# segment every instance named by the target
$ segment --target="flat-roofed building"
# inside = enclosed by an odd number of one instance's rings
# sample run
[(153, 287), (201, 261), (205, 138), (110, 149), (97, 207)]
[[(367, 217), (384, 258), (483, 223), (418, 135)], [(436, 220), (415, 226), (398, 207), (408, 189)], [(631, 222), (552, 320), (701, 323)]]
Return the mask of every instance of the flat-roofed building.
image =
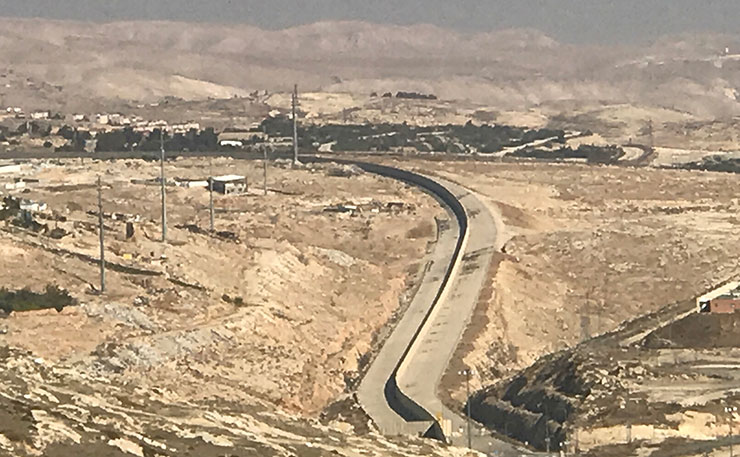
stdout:
[(729, 313), (733, 313), (740, 310), (740, 282), (730, 282), (697, 298), (697, 308), (700, 313), (718, 313), (722, 314)]
[(20, 164), (0, 164), (0, 174), (13, 174), (20, 173), (22, 169)]
[(237, 175), (225, 175), (223, 176), (213, 177), (213, 190), (225, 195), (242, 194), (247, 192), (247, 179), (245, 176)]

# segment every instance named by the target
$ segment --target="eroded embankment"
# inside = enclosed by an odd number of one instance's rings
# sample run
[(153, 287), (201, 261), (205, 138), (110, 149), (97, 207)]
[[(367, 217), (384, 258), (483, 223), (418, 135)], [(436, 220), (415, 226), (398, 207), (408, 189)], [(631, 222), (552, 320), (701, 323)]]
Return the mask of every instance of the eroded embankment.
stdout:
[(546, 450), (548, 446), (552, 450), (559, 450), (567, 437), (566, 422), (570, 415), (590, 392), (591, 381), (583, 372), (583, 355), (571, 352), (565, 352), (543, 358), (532, 367), (508, 382), (482, 391), (471, 397), (471, 415), (477, 421), (505, 435), (531, 445), (540, 450)]

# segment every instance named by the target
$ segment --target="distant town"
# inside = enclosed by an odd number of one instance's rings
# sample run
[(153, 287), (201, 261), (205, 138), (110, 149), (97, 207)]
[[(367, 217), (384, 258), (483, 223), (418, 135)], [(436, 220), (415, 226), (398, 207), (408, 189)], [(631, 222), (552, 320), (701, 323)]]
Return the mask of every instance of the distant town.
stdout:
[[(259, 151), (265, 150), (283, 152), (293, 147), (292, 114), (273, 109), (262, 122), (228, 126), (219, 131), (195, 121), (172, 123), (162, 120), (145, 119), (141, 116), (107, 112), (62, 114), (46, 110), (26, 112), (21, 107), (7, 107), (0, 119), (0, 151), (16, 152), (41, 151), (88, 153), (140, 152), (144, 155), (165, 149), (170, 152)], [(615, 163), (625, 157), (625, 152), (617, 146), (582, 145), (572, 148), (567, 144), (567, 139), (590, 135), (590, 132), (568, 132), (558, 129), (531, 129), (502, 125), (469, 122), (463, 125), (446, 124), (442, 125), (415, 126), (404, 123), (333, 123), (301, 122), (304, 115), (299, 114), (298, 145), (302, 151), (312, 153), (355, 152), (414, 154), (419, 153), (465, 155), (474, 154), (492, 157), (505, 157), (527, 160), (570, 160), (600, 163)], [(428, 94), (398, 93), (396, 97), (429, 99)]]

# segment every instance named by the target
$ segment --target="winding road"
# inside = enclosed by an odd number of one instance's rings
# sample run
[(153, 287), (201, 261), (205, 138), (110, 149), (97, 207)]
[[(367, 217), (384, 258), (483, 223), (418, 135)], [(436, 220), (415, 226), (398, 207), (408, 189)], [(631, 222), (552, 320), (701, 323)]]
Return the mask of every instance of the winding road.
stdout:
[[(438, 390), (441, 379), (476, 307), (480, 293), (487, 279), (497, 236), (494, 220), (487, 208), (475, 195), (458, 184), (396, 168), (363, 162), (343, 161), (358, 166), (366, 171), (410, 183), (433, 195), (447, 211), (447, 218), (438, 221), (438, 241), (426, 259), (426, 271), (412, 302), (371, 364), (358, 389), (358, 401), (384, 435), (422, 435), (439, 439), (460, 446), (467, 446), (466, 420), (461, 414), (446, 407), (439, 397)], [(525, 451), (496, 438), (476, 423), (472, 433), (472, 447), (479, 451), (504, 456), (522, 455)]]

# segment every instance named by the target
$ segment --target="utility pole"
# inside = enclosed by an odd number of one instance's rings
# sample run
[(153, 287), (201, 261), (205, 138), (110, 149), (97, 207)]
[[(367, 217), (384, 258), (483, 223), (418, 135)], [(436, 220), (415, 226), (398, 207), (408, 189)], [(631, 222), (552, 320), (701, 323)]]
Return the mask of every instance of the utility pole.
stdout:
[(165, 157), (164, 136), (164, 128), (160, 128), (160, 153), (161, 151), (160, 163), (161, 196), (162, 229), (162, 242), (166, 242), (167, 234), (167, 222), (166, 199), (166, 180), (164, 168)]
[(546, 437), (545, 441), (546, 447), (546, 452), (549, 456), (550, 452), (550, 445), (549, 424), (549, 418), (548, 409), (546, 404), (544, 404), (544, 410), (545, 410), (544, 414), (545, 424), (544, 422), (545, 429), (545, 433)]
[(467, 436), (467, 440), (468, 448), (472, 449), (471, 419), (471, 412), (470, 389), (470, 376), (474, 373), (470, 368), (462, 370), (457, 373), (466, 377), (466, 396), (467, 402), (466, 408)]
[(608, 275), (604, 274), (601, 278), (601, 290), (596, 292), (600, 294), (598, 302), (596, 300), (594, 301), (597, 307), (596, 309), (597, 327), (597, 335), (601, 335), (604, 331), (602, 328), (602, 314), (606, 305), (606, 300), (607, 294), (606, 289), (608, 281)]
[(593, 307), (591, 299), (594, 294), (595, 287), (587, 289), (584, 298), (584, 303), (580, 306), (581, 322), (581, 341), (588, 341), (591, 337), (591, 316), (593, 311)]
[(293, 160), (292, 165), (295, 167), (298, 163), (298, 140), (297, 117), (298, 91), (298, 85), (295, 83), (292, 98), (292, 106), (293, 128)]
[(214, 232), (215, 228), (214, 208), (213, 189), (213, 176), (212, 157), (209, 160), (209, 173), (210, 175), (208, 179), (209, 191), (209, 205), (210, 227), (210, 232)]
[(215, 231), (214, 209), (213, 188), (213, 177), (211, 176), (208, 181), (209, 183), (209, 197), (210, 203), (209, 201), (210, 227), (210, 233)]
[(105, 269), (104, 246), (104, 221), (102, 201), (102, 181), (101, 176), (98, 176), (97, 184), (98, 192), (99, 233), (100, 255), (100, 292), (101, 294), (105, 292)]
[(734, 438), (733, 431), (734, 433), (733, 426), (733, 419), (734, 413), (738, 411), (737, 407), (730, 407), (728, 406), (723, 409), (729, 414), (729, 423), (730, 427), (729, 434), (730, 457), (734, 457), (733, 450), (733, 436)]
[(577, 427), (574, 432), (574, 444), (573, 453), (577, 455), (579, 454), (579, 431)]
[(267, 168), (268, 152), (267, 147), (263, 147), (263, 156), (264, 154), (263, 161), (263, 191), (265, 196), (267, 196), (268, 192), (267, 185)]

